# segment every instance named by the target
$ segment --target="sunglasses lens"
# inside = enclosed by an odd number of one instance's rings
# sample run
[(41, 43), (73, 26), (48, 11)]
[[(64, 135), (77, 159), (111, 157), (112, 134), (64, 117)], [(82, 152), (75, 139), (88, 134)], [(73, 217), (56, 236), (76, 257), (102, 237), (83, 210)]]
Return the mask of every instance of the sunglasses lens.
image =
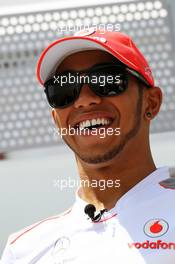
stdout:
[[(78, 96), (79, 94), (79, 86), (75, 84), (69, 83), (67, 83), (67, 82), (61, 85), (54, 80), (55, 79), (52, 79), (45, 83), (46, 91), (47, 98), (50, 105), (55, 108), (63, 108), (73, 103)], [(55, 83), (53, 82), (55, 81)]]
[[(91, 73), (91, 84), (90, 82), (91, 87), (96, 94), (100, 96), (113, 96), (118, 95), (125, 91), (127, 87), (128, 81), (127, 75), (125, 71), (122, 67), (118, 66), (112, 66), (108, 67), (103, 67), (102, 69), (98, 69), (98, 70)], [(94, 80), (99, 80), (97, 81)]]
[[(97, 67), (93, 67), (87, 74), (87, 77), (89, 77), (88, 85), (93, 91), (97, 95), (102, 97), (105, 96), (112, 96), (119, 95), (127, 89), (128, 83), (128, 76), (125, 69), (123, 67), (114, 65), (101, 65)], [(66, 107), (70, 105), (78, 98), (82, 85), (77, 79), (77, 72), (66, 72), (58, 77), (60, 77), (59, 81), (53, 78), (48, 80), (44, 85), (47, 98), (49, 103), (51, 107), (56, 108), (62, 108)]]

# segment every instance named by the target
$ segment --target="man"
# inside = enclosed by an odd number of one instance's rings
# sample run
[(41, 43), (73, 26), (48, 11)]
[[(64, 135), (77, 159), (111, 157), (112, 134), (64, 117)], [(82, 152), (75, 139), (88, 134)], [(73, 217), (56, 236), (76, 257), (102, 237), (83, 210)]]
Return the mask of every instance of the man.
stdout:
[(39, 60), (37, 68), (37, 75), (40, 83), (45, 87), (45, 92), (51, 108), (52, 117), (59, 132), (63, 128), (69, 131), (74, 129), (74, 134), (68, 133), (62, 138), (75, 154), (81, 183), (76, 195), (76, 200), (72, 208), (62, 215), (44, 220), (10, 236), (9, 240), (2, 258), (2, 263), (28, 264), (39, 263), (75, 263), (79, 264), (96, 263), (169, 264), (175, 263), (175, 216), (172, 209), (175, 196), (174, 185), (174, 180), (170, 178), (168, 168), (157, 168), (153, 160), (150, 149), (149, 136), (150, 123), (158, 113), (162, 102), (162, 94), (160, 88), (154, 86), (154, 82), (149, 65), (130, 37), (122, 33), (105, 31), (105, 33), (91, 29), (80, 32), (73, 36), (60, 39), (45, 49)]

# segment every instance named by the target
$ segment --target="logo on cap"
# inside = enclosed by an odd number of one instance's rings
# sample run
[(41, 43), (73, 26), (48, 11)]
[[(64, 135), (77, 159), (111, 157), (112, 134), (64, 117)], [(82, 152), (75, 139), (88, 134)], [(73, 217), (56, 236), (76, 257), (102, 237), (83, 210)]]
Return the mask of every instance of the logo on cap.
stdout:
[(94, 37), (89, 37), (91, 38), (99, 41), (103, 43), (106, 43), (107, 41), (104, 37), (100, 37), (96, 36)]
[[(93, 28), (89, 28), (87, 29), (81, 30), (75, 33), (74, 36), (88, 36), (96, 32), (97, 31)], [(106, 43), (107, 42), (106, 38), (97, 36), (90, 36), (90, 38), (94, 39), (103, 43)]]
[(79, 31), (74, 34), (74, 36), (87, 36), (92, 34), (95, 33), (95, 29), (93, 28), (87, 28), (89, 29), (84, 29)]
[(150, 220), (145, 224), (144, 229), (144, 233), (148, 236), (153, 238), (155, 237), (159, 237), (164, 235), (168, 231), (169, 227), (168, 223), (165, 220), (161, 219), (152, 219)]
[(151, 69), (149, 67), (145, 67), (145, 73), (151, 78), (153, 78), (152, 75)]

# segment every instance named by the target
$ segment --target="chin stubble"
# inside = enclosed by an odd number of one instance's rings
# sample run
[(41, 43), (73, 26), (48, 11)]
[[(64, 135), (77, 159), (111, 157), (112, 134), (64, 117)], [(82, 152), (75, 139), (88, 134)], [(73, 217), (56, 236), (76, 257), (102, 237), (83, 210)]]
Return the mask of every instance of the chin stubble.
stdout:
[(100, 155), (99, 155), (95, 157), (83, 155), (77, 152), (68, 142), (64, 136), (63, 139), (65, 142), (74, 153), (83, 161), (90, 164), (96, 164), (106, 162), (112, 159), (120, 153), (122, 153), (121, 152), (129, 141), (136, 136), (140, 128), (141, 122), (141, 115), (143, 96), (143, 87), (138, 87), (138, 100), (136, 108), (134, 124), (133, 128), (128, 132), (122, 140), (119, 145), (112, 147), (114, 148), (104, 154)]

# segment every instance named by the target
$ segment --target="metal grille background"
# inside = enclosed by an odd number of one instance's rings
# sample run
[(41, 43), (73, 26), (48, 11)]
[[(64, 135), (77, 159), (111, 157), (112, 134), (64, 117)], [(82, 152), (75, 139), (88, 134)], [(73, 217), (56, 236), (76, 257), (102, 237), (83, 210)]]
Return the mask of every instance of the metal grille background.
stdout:
[(152, 124), (151, 132), (155, 133), (175, 130), (175, 95), (174, 91), (175, 81), (174, 43), (172, 38), (171, 17), (167, 3), (159, 1), (145, 1), (143, 2), (132, 2), (126, 3), (101, 5), (89, 7), (85, 7), (30, 13), (9, 15), (0, 17), (0, 152), (32, 147), (51, 145), (58, 141), (58, 137), (54, 132), (54, 126), (51, 120), (47, 103), (42, 89), (38, 84), (35, 76), (36, 62), (42, 50), (50, 43), (60, 37), (74, 33), (68, 31), (60, 33), (59, 28), (67, 25), (73, 27), (77, 25), (112, 24), (120, 24), (121, 31), (131, 35), (150, 63), (156, 80), (156, 84), (162, 87), (165, 95), (164, 102), (159, 115)]

